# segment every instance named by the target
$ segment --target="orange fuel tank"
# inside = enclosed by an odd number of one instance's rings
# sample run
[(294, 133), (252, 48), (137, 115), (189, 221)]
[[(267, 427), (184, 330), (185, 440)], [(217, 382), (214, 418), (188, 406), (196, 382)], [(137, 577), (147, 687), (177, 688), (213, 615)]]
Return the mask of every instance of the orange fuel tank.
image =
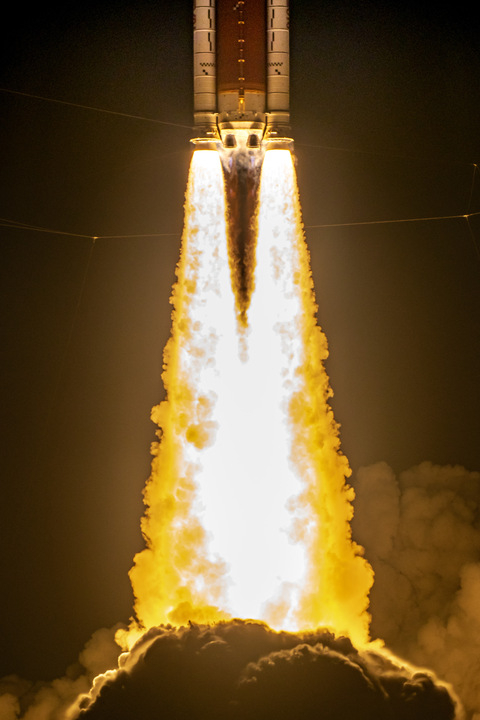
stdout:
[(266, 8), (264, 0), (217, 0), (217, 98), (219, 118), (220, 123), (228, 120), (257, 119), (263, 122), (266, 108)]

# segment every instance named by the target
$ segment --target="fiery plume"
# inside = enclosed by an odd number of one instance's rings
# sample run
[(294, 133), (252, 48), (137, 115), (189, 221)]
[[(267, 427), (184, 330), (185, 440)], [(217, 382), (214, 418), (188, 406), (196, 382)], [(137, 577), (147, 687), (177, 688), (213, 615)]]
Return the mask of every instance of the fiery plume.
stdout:
[(165, 401), (153, 410), (152, 418), (160, 427), (151, 476), (145, 491), (146, 513), (141, 526), (148, 546), (136, 556), (131, 573), (137, 620), (122, 641), (128, 647), (144, 630), (163, 623), (214, 622), (232, 616), (264, 620), (277, 629), (302, 630), (322, 625), (348, 634), (357, 644), (368, 640), (368, 592), (374, 576), (359, 547), (352, 542), (349, 524), (352, 514), (353, 491), (345, 482), (351, 471), (340, 449), (338, 430), (328, 400), (331, 393), (323, 362), (328, 353), (325, 337), (316, 323), (316, 307), (292, 158), (288, 150), (268, 150), (263, 163), (256, 221), (256, 249), (251, 255), (252, 292), (246, 326), (238, 325), (228, 250), (228, 221), (220, 156), (216, 151), (195, 151), (188, 181), (184, 235), (173, 296), (172, 333), (164, 354)]

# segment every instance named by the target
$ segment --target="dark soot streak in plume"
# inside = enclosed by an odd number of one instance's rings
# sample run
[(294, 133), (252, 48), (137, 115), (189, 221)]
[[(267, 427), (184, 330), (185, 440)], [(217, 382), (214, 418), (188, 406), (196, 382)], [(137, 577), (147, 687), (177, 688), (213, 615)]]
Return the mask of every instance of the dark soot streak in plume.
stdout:
[(80, 720), (151, 720), (166, 717), (213, 720), (222, 718), (267, 720), (282, 717), (301, 719), (319, 716), (333, 720), (372, 720), (427, 720), (452, 720), (455, 716), (455, 703), (446, 690), (424, 672), (413, 673), (393, 663), (379, 652), (358, 652), (346, 637), (337, 638), (325, 630), (302, 634), (276, 633), (263, 624), (236, 620), (211, 626), (194, 626), (178, 629), (160, 627), (149, 630), (128, 655), (115, 675), (105, 680), (95, 700), (88, 707), (88, 700), (84, 700)]

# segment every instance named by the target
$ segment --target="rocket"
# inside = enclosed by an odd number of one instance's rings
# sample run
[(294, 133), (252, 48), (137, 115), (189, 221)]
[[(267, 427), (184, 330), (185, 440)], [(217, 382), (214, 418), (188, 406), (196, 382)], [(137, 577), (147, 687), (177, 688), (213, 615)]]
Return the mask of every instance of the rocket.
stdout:
[(195, 145), (219, 149), (251, 151), (267, 149), (271, 147), (289, 147), (293, 141), (288, 137), (289, 125), (289, 17), (288, 0), (194, 0), (194, 110), (195, 136), (192, 141)]

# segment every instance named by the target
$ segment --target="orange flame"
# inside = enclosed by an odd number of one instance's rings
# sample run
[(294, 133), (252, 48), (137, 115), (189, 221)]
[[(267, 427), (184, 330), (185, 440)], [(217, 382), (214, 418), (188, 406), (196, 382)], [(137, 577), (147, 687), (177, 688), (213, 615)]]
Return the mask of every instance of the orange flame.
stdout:
[(328, 356), (325, 337), (316, 323), (316, 307), (291, 152), (273, 149), (265, 154), (260, 187), (254, 279), (247, 329), (238, 327), (228, 259), (226, 210), (220, 158), (215, 151), (195, 151), (188, 181), (181, 255), (173, 294), (172, 335), (165, 349), (163, 377), (167, 399), (153, 410), (152, 418), (162, 428), (144, 498), (148, 509), (141, 525), (148, 546), (136, 556), (131, 573), (137, 620), (119, 641), (128, 648), (145, 629), (162, 623), (213, 622), (232, 616), (264, 620), (276, 629), (303, 630), (322, 625), (349, 635), (359, 645), (368, 641), (368, 593), (373, 580), (372, 570), (351, 538), (349, 522), (352, 515), (353, 490), (344, 482), (351, 472), (341, 452), (338, 431), (328, 400), (331, 394), (322, 361)]

